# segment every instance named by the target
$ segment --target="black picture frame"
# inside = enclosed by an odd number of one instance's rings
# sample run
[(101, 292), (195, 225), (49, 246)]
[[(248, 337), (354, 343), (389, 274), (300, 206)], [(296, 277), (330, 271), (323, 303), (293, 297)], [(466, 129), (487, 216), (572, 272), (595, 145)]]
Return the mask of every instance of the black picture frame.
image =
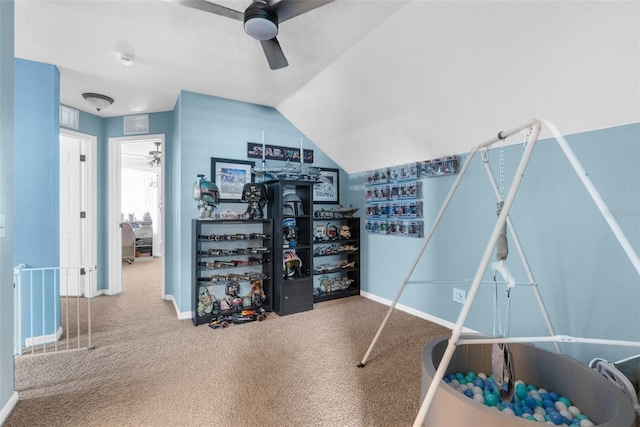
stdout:
[(220, 195), (220, 202), (241, 202), (243, 188), (245, 183), (255, 182), (255, 174), (252, 170), (256, 162), (231, 159), (217, 158), (211, 157), (211, 178), (218, 188)]
[(340, 191), (339, 182), (339, 169), (333, 168), (320, 168), (320, 174), (321, 178), (320, 181), (314, 184), (313, 193), (313, 204), (339, 204), (339, 195)]

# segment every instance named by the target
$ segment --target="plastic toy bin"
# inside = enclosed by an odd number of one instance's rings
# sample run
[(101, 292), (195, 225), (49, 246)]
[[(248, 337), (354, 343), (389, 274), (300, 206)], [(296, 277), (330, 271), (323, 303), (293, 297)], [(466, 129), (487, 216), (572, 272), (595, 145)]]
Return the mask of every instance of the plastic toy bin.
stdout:
[[(608, 427), (636, 427), (636, 417), (631, 400), (611, 382), (594, 370), (567, 356), (553, 353), (528, 344), (510, 344), (515, 370), (515, 378), (558, 393), (567, 397), (599, 426)], [(441, 380), (441, 382), (425, 418), (424, 426), (468, 427), (473, 426), (536, 426), (534, 422), (503, 413), (493, 407), (486, 406), (469, 398)], [(466, 344), (457, 346), (445, 374), (459, 372), (478, 372), (491, 373), (491, 344)], [(449, 336), (443, 336), (427, 343), (423, 349), (422, 366), (422, 386), (420, 402), (423, 401), (448, 344)]]

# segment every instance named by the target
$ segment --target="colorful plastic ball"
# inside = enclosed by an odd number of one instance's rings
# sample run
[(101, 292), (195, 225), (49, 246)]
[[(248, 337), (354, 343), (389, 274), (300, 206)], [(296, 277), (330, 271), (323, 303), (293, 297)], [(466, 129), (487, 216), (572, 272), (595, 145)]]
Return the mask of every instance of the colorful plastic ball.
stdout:
[(537, 413), (534, 413), (533, 416), (537, 421), (541, 423), (545, 421), (545, 416), (541, 414)]
[(556, 409), (559, 413), (561, 411), (565, 411), (568, 409), (566, 404), (562, 401), (561, 400), (557, 400), (554, 405)]
[(510, 408), (506, 407), (508, 408), (504, 408), (502, 412), (505, 414), (511, 415), (514, 416), (516, 415), (514, 411)]
[(517, 384), (515, 389), (515, 393), (516, 397), (520, 400), (524, 400), (527, 396), (527, 391), (528, 393), (527, 387), (523, 384)]
[(536, 390), (539, 388), (533, 384), (529, 384), (528, 386), (527, 384), (527, 389), (530, 390)]
[(568, 410), (572, 413), (574, 417), (581, 415), (581, 410), (575, 406), (569, 406)]
[(485, 405), (490, 406), (496, 406), (498, 402), (498, 398), (493, 394), (486, 393), (484, 396)]
[(533, 409), (525, 405), (521, 406), (521, 408), (523, 413), (523, 417), (525, 413), (526, 414), (533, 415)]
[(549, 396), (554, 402), (558, 400), (559, 399), (559, 395), (557, 393), (553, 392), (549, 392)]
[(532, 396), (527, 396), (524, 400), (524, 402), (527, 407), (531, 409), (532, 409), (539, 405), (538, 404), (535, 398), (531, 397)]
[(563, 424), (563, 419), (562, 415), (558, 412), (551, 412), (549, 415), (549, 417), (550, 421), (554, 423), (555, 425), (559, 425)]
[(580, 427), (590, 427), (594, 426), (594, 423), (587, 419), (584, 419), (580, 421)]
[(572, 406), (572, 404), (570, 400), (566, 397), (564, 396), (562, 396), (558, 398), (558, 402), (559, 401), (563, 402), (566, 406), (567, 408), (571, 406)]
[(480, 377), (476, 377), (473, 382), (474, 384), (475, 385), (481, 388), (484, 388), (485, 386), (485, 381), (484, 379)]
[(566, 410), (561, 410), (559, 411), (562, 416), (566, 418), (570, 421), (574, 418), (573, 414), (570, 411)]

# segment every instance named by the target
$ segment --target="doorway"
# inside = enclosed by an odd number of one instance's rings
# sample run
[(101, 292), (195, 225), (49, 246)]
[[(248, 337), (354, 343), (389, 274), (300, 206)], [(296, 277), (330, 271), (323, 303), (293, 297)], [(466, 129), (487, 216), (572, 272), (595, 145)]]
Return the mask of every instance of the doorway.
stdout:
[[(165, 134), (109, 138), (109, 166), (108, 170), (109, 194), (108, 228), (109, 232), (109, 287), (106, 293), (113, 295), (123, 292), (123, 268), (130, 262), (146, 262), (153, 259), (153, 264), (162, 270), (159, 275), (162, 279), (160, 292), (163, 299), (165, 292), (164, 269), (164, 234), (165, 164), (162, 154), (154, 156), (155, 152), (164, 152)], [(123, 225), (127, 228), (132, 227), (136, 237), (133, 249), (128, 256), (129, 247), (123, 249)], [(124, 193), (130, 193), (129, 189), (134, 187), (134, 179), (141, 191), (138, 201), (127, 202), (131, 197), (123, 198)]]

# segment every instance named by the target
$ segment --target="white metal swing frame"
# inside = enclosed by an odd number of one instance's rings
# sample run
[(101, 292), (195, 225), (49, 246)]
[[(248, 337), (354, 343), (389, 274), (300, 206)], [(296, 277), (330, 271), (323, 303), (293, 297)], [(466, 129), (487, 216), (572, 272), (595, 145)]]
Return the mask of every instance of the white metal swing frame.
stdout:
[[(468, 168), (471, 161), (480, 150), (487, 149), (492, 145), (524, 130), (529, 129), (531, 138), (527, 143), (506, 198), (502, 202), (499, 188), (489, 164), (485, 161), (485, 167), (499, 202), (503, 203), (490, 238), (469, 290), (467, 298), (459, 315), (446, 349), (419, 410), (413, 426), (418, 427), (423, 425), (427, 413), (451, 360), (457, 344), (515, 343), (550, 342), (554, 343), (556, 350), (560, 351), (558, 343), (570, 342), (590, 344), (608, 344), (620, 346), (640, 347), (640, 342), (584, 338), (561, 335), (555, 333), (532, 273), (514, 227), (509, 217), (509, 213), (540, 132), (543, 123), (551, 132), (612, 231), (640, 277), (640, 259), (609, 210), (607, 206), (564, 137), (552, 123), (542, 120), (532, 119), (508, 131), (502, 131), (492, 138), (472, 148), (467, 158), (434, 220), (425, 240), (412, 265), (359, 366), (364, 367), (372, 351), (407, 284), (416, 282), (409, 281), (418, 264)], [(463, 328), (497, 243), (501, 231), (506, 224), (512, 238), (539, 306), (550, 336), (540, 337), (476, 338), (460, 338)]]

